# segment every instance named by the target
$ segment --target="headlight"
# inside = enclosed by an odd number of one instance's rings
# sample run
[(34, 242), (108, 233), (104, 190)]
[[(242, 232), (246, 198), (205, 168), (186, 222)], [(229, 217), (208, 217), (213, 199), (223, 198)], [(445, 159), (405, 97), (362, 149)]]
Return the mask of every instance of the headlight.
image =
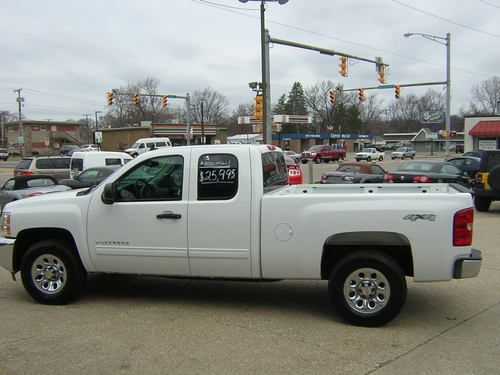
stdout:
[(2, 215), (2, 233), (4, 237), (10, 237), (11, 235), (11, 213), (9, 212), (4, 212)]

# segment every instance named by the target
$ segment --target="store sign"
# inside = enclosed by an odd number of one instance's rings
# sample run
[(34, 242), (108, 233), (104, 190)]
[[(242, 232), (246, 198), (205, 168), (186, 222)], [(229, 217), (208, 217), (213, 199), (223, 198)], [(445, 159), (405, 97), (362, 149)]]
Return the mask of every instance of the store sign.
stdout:
[(430, 110), (432, 111), (424, 111), (420, 112), (420, 123), (425, 124), (443, 123), (445, 118), (444, 112), (440, 111)]

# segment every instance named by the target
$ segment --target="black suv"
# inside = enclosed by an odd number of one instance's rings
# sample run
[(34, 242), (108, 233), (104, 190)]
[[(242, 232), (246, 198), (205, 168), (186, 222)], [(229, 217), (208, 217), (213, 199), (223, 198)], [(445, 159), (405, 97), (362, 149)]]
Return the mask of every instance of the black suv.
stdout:
[(500, 150), (489, 150), (482, 153), (479, 169), (476, 175), (474, 190), (474, 205), (477, 210), (483, 212), (488, 211), (492, 201), (500, 200)]

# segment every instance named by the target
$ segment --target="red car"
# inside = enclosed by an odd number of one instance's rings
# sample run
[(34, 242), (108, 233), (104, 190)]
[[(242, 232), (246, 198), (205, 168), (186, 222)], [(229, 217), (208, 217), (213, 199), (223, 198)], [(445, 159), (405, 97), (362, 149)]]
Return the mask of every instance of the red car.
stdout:
[(285, 156), (286, 166), (287, 164), (288, 176), (288, 180), (289, 184), (302, 184), (302, 172), (298, 164), (291, 157)]

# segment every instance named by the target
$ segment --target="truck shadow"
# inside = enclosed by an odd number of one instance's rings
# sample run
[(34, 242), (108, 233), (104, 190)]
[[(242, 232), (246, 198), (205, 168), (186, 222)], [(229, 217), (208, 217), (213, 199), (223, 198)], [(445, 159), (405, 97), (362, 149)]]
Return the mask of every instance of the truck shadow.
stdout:
[[(306, 313), (331, 320), (332, 316), (332, 310), (328, 300), (327, 281), (280, 281), (274, 282), (238, 281), (174, 278), (150, 276), (122, 275), (105, 275), (97, 274), (88, 276), (86, 292), (82, 303), (97, 303), (113, 301), (120, 303), (160, 304), (184, 306), (190, 305), (203, 307), (207, 305), (221, 309), (239, 309), (257, 311), (281, 310), (300, 314)], [(334, 319), (341, 320), (334, 314)]]

